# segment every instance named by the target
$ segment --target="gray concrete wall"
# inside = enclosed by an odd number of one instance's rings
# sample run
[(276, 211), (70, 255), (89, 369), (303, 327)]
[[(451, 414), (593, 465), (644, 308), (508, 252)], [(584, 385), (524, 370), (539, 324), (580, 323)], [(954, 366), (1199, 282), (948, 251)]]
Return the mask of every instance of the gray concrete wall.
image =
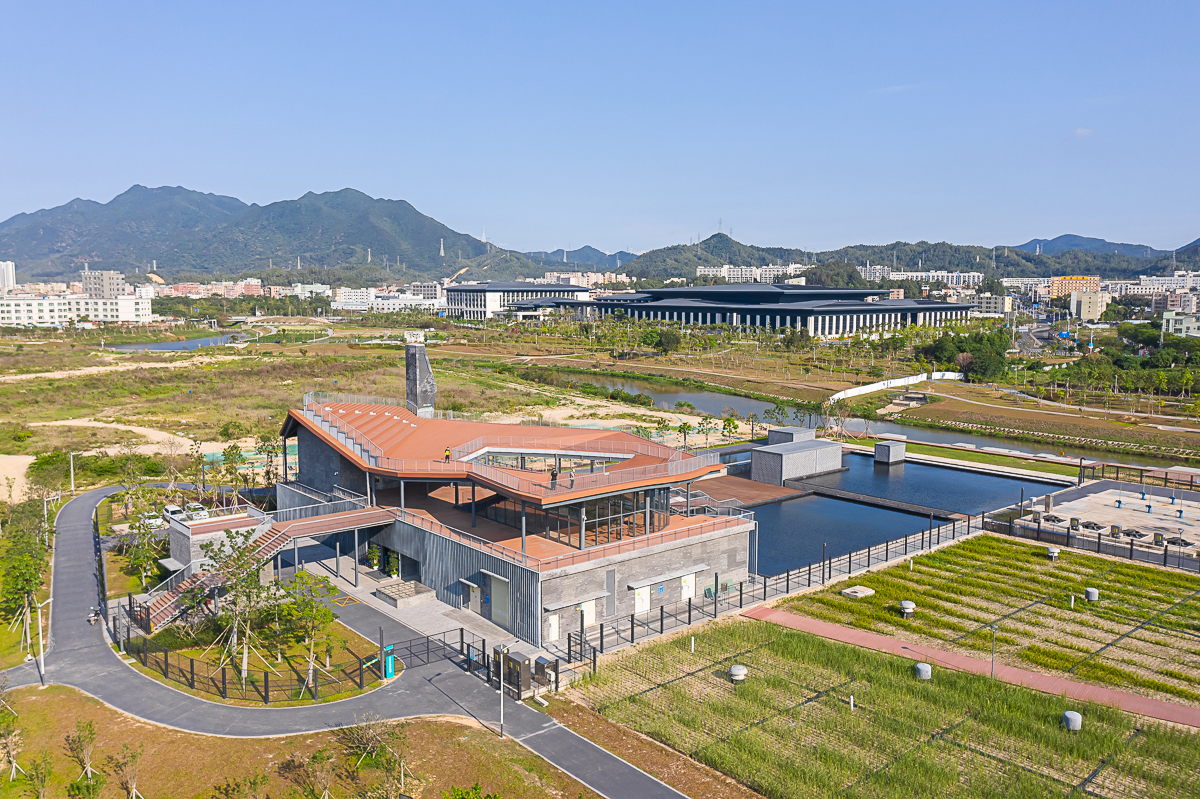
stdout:
[[(627, 621), (635, 606), (634, 591), (629, 589), (629, 583), (679, 571), (693, 565), (706, 564), (709, 568), (697, 573), (695, 595), (702, 602), (704, 587), (713, 585), (714, 572), (722, 582), (736, 583), (747, 579), (753, 522), (744, 527), (720, 531), (594, 561), (542, 575), (542, 607), (573, 601), (614, 588), (611, 597), (596, 600), (596, 622)], [(573, 606), (542, 613), (542, 635), (546, 645), (564, 643), (568, 632), (578, 631), (580, 624), (579, 613)], [(655, 613), (661, 605), (671, 605), (683, 601), (681, 578), (676, 577), (651, 585), (650, 610)], [(559, 641), (548, 641), (549, 616), (558, 614)]]
[(302, 425), (297, 432), (297, 462), (300, 468), (296, 481), (328, 493), (335, 484), (360, 494), (365, 494), (367, 486), (365, 472), (358, 466)]

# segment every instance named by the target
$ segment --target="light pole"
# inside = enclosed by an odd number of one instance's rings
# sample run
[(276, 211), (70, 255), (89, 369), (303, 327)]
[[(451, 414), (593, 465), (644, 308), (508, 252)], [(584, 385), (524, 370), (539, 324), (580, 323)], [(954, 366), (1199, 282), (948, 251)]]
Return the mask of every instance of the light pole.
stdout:
[(73, 457), (76, 454), (83, 454), (81, 453), (69, 452), (70, 470), (70, 480), (72, 496), (76, 496), (76, 491), (74, 474)]
[(505, 658), (509, 649), (508, 645), (504, 645), (498, 648), (500, 660), (499, 665), (500, 708), (500, 738), (504, 739), (504, 700)]
[(39, 677), (42, 687), (45, 687), (44, 642), (44, 634), (42, 625), (41, 610), (42, 606), (48, 604), (52, 601), (52, 597), (37, 605), (37, 618), (39, 637)]
[(992, 679), (996, 678), (995, 677), (995, 638), (998, 628), (996, 624), (989, 625), (992, 633), (992, 649), (991, 672)]

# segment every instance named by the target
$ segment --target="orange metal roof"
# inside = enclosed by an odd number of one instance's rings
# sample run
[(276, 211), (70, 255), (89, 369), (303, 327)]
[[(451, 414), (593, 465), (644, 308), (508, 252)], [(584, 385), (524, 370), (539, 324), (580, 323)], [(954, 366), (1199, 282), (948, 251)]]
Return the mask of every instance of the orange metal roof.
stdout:
[[(677, 465), (674, 474), (659, 473), (675, 451), (621, 431), (565, 427), (531, 426), (443, 419), (424, 419), (399, 406), (331, 402), (318, 405), (326, 417), (336, 419), (360, 441), (368, 441), (377, 448), (378, 463), (370, 466), (371, 473), (415, 479), (436, 480), (473, 480), (505, 494), (541, 504), (554, 504), (595, 495), (687, 481), (724, 468), (696, 458), (695, 469), (681, 470), (686, 463)], [(661, 455), (638, 453), (623, 460), (619, 467), (610, 470), (610, 479), (616, 479), (619, 472), (629, 472), (628, 479), (598, 485), (585, 470), (577, 470), (579, 490), (573, 490), (569, 472), (559, 476), (552, 499), (545, 496), (552, 479), (545, 473), (491, 467), (487, 470), (471, 470), (471, 465), (455, 460), (445, 464), (445, 453), (484, 437), (511, 440), (511, 446), (520, 447), (523, 439), (532, 447), (551, 448), (557, 440), (585, 452), (594, 446), (598, 452), (628, 446), (661, 450)], [(354, 462), (363, 463), (356, 453), (299, 410), (291, 410), (285, 430), (294, 422), (310, 430)], [(483, 471), (504, 472), (526, 485), (522, 489), (511, 482), (492, 479)]]

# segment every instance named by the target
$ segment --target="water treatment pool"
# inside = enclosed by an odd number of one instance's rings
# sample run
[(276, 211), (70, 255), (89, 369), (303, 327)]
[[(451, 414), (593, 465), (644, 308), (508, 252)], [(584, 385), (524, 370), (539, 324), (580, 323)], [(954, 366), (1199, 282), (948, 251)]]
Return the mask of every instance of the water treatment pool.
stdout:
[[(771, 575), (820, 561), (825, 544), (827, 557), (835, 557), (917, 532), (929, 525), (929, 517), (838, 499), (810, 496), (754, 507), (755, 516), (759, 524), (758, 572)], [(1020, 501), (1022, 489), (1026, 499), (1063, 489), (1064, 485), (1029, 479), (963, 471), (916, 463), (877, 467), (870, 456), (853, 453), (842, 456), (847, 471), (811, 479), (807, 481), (855, 493), (918, 504), (973, 516)]]

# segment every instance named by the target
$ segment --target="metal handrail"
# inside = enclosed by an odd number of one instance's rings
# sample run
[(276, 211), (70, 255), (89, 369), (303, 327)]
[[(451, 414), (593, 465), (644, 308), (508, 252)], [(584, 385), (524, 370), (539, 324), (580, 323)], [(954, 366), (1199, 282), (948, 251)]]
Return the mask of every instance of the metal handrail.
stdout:
[(400, 459), (383, 456), (383, 450), (355, 427), (320, 405), (305, 409), (313, 419), (330, 430), (340, 432), (361, 451), (360, 458), (369, 466), (397, 471), (410, 471), (478, 477), (518, 492), (539, 497), (549, 497), (624, 483), (669, 478), (719, 464), (719, 456), (714, 453), (685, 454), (647, 442), (621, 442), (627, 449), (649, 451), (652, 446), (669, 452), (673, 455), (663, 463), (627, 469), (607, 470), (603, 472), (561, 476), (556, 480), (539, 480), (514, 474), (510, 471), (491, 466), (452, 459), (448, 462), (430, 459)]

